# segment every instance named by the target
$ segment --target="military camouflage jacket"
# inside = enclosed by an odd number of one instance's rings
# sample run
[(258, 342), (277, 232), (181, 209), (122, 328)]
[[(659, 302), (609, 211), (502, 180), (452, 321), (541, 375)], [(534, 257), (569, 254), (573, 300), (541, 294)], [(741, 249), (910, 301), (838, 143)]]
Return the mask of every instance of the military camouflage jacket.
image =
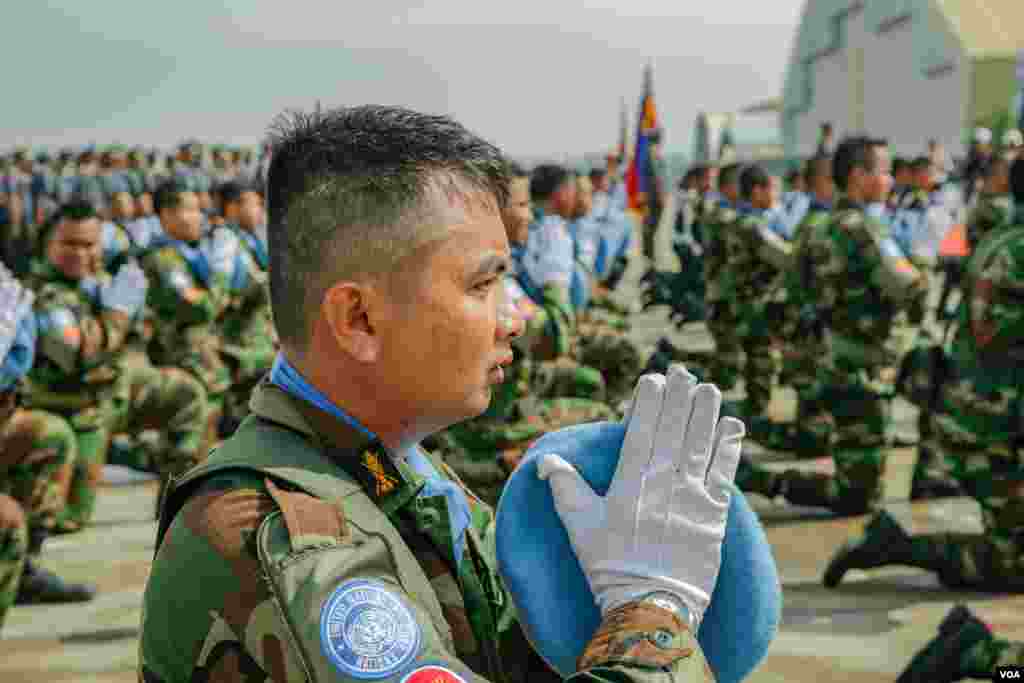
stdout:
[(709, 302), (721, 301), (729, 296), (729, 286), (723, 279), (725, 267), (728, 259), (724, 237), (725, 227), (736, 221), (738, 215), (734, 206), (723, 198), (714, 209), (708, 213), (701, 223), (704, 235), (706, 250), (704, 256), (704, 276), (707, 288), (706, 297)]
[(230, 229), (243, 246), (236, 259), (235, 271), (229, 285), (230, 296), (228, 305), (219, 322), (219, 330), (224, 342), (222, 348), (223, 352), (234, 360), (243, 378), (264, 371), (272, 364), (276, 348), (267, 285), (267, 253), (265, 245), (255, 236), (235, 225), (229, 225), (221, 229)]
[[(414, 467), (348, 425), (266, 383), (255, 392), (251, 404), (253, 414), (205, 464), (177, 482), (162, 511), (157, 553), (144, 597), (140, 651), (140, 680), (152, 683), (191, 681), (426, 681), (444, 683), (495, 681), (558, 681), (533, 653), (517, 624), (513, 607), (496, 569), (493, 511), (474, 497), (441, 462), (433, 463), (443, 482), (460, 488), (469, 501), (469, 520), (459, 544), (454, 543), (447, 495), (421, 495), (429, 483)], [(713, 681), (696, 639), (676, 616), (641, 601), (611, 615), (583, 655), (574, 681)]]
[(67, 279), (49, 264), (37, 263), (33, 268), (31, 280), (36, 291), (35, 310), (38, 323), (37, 356), (26, 382), (25, 397), (27, 405), (60, 413), (65, 416), (75, 415), (76, 426), (83, 427), (99, 419), (98, 407), (102, 400), (112, 394), (115, 381), (119, 376), (118, 362), (123, 352), (132, 324), (126, 316), (105, 313), (98, 301), (98, 288), (111, 280), (105, 271), (94, 280), (80, 282)]
[(855, 363), (870, 366), (894, 365), (908, 350), (909, 341), (902, 331), (910, 325), (905, 313), (928, 292), (927, 275), (915, 268), (889, 236), (887, 227), (867, 215), (863, 207), (844, 198), (838, 202), (827, 229), (808, 235), (806, 255), (810, 265), (812, 287), (829, 327), (831, 349)]
[(720, 270), (719, 283), (726, 287), (728, 291), (718, 293), (738, 304), (761, 309), (766, 302), (777, 300), (783, 284), (783, 273), (789, 268), (792, 249), (788, 243), (769, 228), (767, 212), (747, 206), (740, 210), (732, 223), (720, 225), (721, 235), (725, 261)]
[(985, 237), (996, 230), (1009, 226), (1013, 218), (1013, 201), (1011, 195), (996, 195), (985, 193), (980, 196), (976, 205), (971, 211), (966, 224), (966, 235), (969, 246), (972, 252)]
[(995, 230), (982, 240), (969, 261), (967, 275), (962, 284), (963, 296), (952, 344), (953, 356), (962, 365), (973, 365), (977, 363), (997, 368), (1014, 367), (1024, 363), (1024, 226), (1013, 226)]
[(809, 307), (814, 309), (813, 314), (816, 318), (818, 302), (813, 287), (813, 262), (810, 256), (809, 244), (827, 239), (832, 208), (813, 200), (808, 211), (795, 229), (792, 240), (793, 252), (793, 264), (784, 273), (786, 304), (783, 337), (789, 340), (794, 340), (808, 330), (801, 329), (801, 315), (813, 315), (808, 311), (804, 311)]
[(156, 365), (183, 368), (197, 377), (211, 394), (219, 394), (227, 390), (231, 381), (230, 372), (220, 355), (221, 343), (218, 333), (218, 320), (230, 302), (228, 283), (221, 277), (203, 273), (186, 259), (174, 242), (165, 241), (144, 254), (140, 263), (148, 278), (147, 305), (152, 310), (154, 331), (149, 348), (150, 357)]

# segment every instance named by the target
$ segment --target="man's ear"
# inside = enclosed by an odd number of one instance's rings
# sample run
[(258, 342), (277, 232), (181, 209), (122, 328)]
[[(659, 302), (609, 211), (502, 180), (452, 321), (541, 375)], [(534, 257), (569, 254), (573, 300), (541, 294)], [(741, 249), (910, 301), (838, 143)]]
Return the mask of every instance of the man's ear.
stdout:
[(366, 286), (351, 282), (338, 282), (325, 292), (321, 308), (321, 312), (329, 330), (339, 348), (360, 362), (369, 363), (376, 361), (380, 353), (380, 340), (370, 320), (369, 312), (370, 294)]

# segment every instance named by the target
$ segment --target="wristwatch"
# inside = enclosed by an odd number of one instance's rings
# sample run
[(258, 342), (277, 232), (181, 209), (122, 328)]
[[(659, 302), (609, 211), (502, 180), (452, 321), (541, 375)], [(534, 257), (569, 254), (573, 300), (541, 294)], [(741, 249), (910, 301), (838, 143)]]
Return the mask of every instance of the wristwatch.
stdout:
[(660, 608), (673, 612), (677, 616), (690, 628), (691, 632), (696, 632), (693, 616), (687, 606), (679, 597), (672, 593), (664, 591), (657, 591), (648, 594), (642, 597), (639, 602), (651, 604)]

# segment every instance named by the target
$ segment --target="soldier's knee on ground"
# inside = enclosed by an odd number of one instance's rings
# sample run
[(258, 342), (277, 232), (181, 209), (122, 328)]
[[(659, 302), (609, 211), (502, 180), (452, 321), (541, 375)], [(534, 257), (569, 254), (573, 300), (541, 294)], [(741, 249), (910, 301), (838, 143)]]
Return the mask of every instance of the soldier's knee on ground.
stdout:
[(4, 463), (0, 490), (10, 494), (24, 509), (31, 529), (50, 529), (55, 526), (58, 513), (63, 509), (67, 491), (66, 483), (71, 474), (77, 451), (75, 433), (64, 418), (42, 411), (18, 411), (4, 430), (5, 454), (14, 460)]

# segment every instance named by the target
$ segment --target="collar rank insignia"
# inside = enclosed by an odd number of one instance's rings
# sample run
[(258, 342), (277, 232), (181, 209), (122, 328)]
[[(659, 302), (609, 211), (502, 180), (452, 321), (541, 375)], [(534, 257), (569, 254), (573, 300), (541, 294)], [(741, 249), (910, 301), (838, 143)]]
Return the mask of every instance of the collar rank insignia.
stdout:
[(384, 497), (397, 489), (400, 482), (400, 477), (396, 467), (387, 457), (367, 449), (361, 456), (360, 463), (375, 498)]

